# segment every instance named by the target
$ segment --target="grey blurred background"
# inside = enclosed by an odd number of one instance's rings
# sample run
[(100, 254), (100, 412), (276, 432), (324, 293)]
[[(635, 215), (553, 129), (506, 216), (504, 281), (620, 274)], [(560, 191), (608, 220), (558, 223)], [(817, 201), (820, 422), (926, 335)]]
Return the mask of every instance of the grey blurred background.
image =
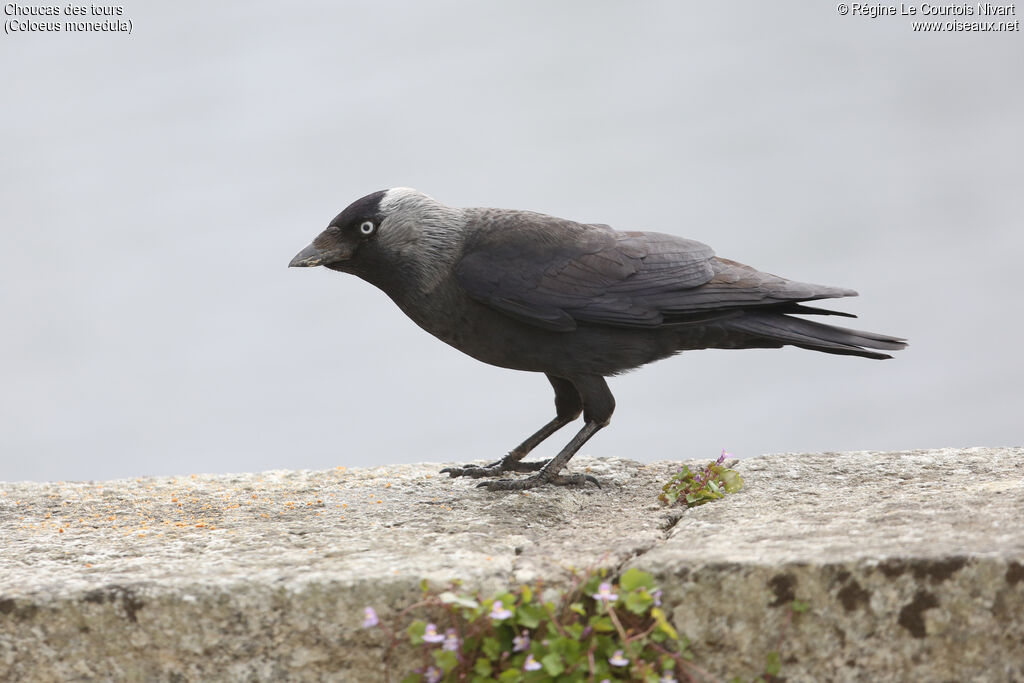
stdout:
[[(451, 205), (530, 209), (579, 220), (674, 233), (710, 243), (717, 253), (793, 279), (853, 287), (862, 294), (837, 305), (860, 316), (851, 326), (909, 337), (911, 347), (885, 363), (799, 351), (692, 352), (610, 381), (619, 405), (613, 422), (583, 453), (649, 459), (714, 458), (723, 447), (740, 457), (776, 452), (1022, 444), (1021, 294), (1024, 83), (1022, 33), (914, 33), (907, 18), (840, 16), (832, 3), (524, 2), (226, 2), (126, 3), (134, 33), (0, 35), (2, 153), (0, 291), (0, 480), (60, 480), (498, 458), (553, 415), (552, 393), (544, 377), (481, 365), (420, 331), (381, 293), (358, 279), (323, 270), (287, 270), (287, 261), (352, 200), (381, 188), (412, 185)], [(568, 428), (537, 453), (548, 456), (571, 436)]]

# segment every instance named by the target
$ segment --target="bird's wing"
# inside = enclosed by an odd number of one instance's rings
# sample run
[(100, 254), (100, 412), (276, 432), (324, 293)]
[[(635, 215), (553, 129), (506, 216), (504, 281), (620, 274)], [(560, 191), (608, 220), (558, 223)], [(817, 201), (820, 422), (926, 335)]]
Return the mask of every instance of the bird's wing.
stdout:
[(849, 290), (792, 282), (725, 259), (716, 259), (711, 248), (697, 241), (651, 232), (617, 232), (603, 225), (586, 225), (525, 212), (509, 212), (488, 216), (470, 238), (456, 267), (456, 280), (471, 297), (507, 315), (546, 330), (571, 331), (580, 323), (625, 327), (651, 328), (669, 324), (684, 324), (734, 316), (746, 308), (767, 305), (790, 305), (794, 312), (830, 313), (819, 309), (797, 310), (796, 301), (856, 294)]

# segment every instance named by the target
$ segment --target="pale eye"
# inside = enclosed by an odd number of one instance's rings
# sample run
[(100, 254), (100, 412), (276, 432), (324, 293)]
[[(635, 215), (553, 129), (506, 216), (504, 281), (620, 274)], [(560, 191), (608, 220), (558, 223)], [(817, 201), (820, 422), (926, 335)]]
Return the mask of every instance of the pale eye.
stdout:
[(372, 221), (364, 221), (360, 226), (360, 232), (364, 235), (369, 235), (373, 233), (376, 227)]

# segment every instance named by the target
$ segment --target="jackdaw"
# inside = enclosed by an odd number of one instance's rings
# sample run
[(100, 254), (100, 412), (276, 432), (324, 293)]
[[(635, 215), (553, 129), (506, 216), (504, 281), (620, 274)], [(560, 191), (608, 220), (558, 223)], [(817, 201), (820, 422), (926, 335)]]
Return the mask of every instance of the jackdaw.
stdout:
[[(854, 290), (791, 281), (715, 255), (711, 248), (697, 241), (655, 232), (620, 232), (602, 224), (585, 224), (528, 211), (449, 207), (414, 189), (394, 188), (367, 195), (348, 206), (289, 265), (295, 267), (323, 266), (360, 277), (382, 290), (420, 327), (457, 349), (485, 363), (512, 369), (545, 373), (554, 390), (556, 417), (498, 461), (488, 465), (445, 468), (449, 476), (494, 477), (509, 472), (529, 472), (533, 475), (517, 479), (497, 478), (479, 484), (491, 490), (524, 490), (544, 484), (564, 485), (598, 481), (589, 475), (560, 473), (567, 463), (591, 436), (608, 424), (616, 404), (604, 379), (686, 350), (772, 348), (789, 345), (827, 353), (884, 359), (892, 357), (871, 349), (893, 351), (906, 347), (903, 339), (814, 322), (794, 315), (853, 315), (800, 304), (806, 301), (857, 295)], [(553, 459), (523, 462), (528, 452), (582, 413), (585, 425)]]

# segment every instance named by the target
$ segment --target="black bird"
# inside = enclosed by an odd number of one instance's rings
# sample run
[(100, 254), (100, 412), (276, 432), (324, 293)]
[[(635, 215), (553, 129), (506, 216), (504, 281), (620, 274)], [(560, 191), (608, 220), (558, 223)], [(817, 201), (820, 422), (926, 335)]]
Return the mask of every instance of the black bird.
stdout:
[[(906, 347), (903, 339), (827, 325), (792, 315), (854, 315), (803, 305), (804, 301), (857, 295), (847, 289), (791, 281), (715, 255), (711, 248), (699, 242), (656, 232), (621, 232), (601, 224), (584, 224), (528, 211), (449, 207), (413, 189), (395, 188), (366, 195), (343, 210), (313, 242), (293, 258), (289, 266), (321, 266), (359, 276), (384, 291), (418, 326), (459, 350), (483, 362), (512, 369), (545, 373), (555, 392), (556, 417), (498, 461), (489, 465), (445, 468), (449, 476), (492, 477), (507, 472), (534, 472), (527, 478), (490, 480), (479, 485), (494, 490), (522, 490), (547, 483), (560, 485), (598, 482), (588, 475), (562, 475), (560, 471), (586, 441), (609, 422), (616, 404), (604, 379), (686, 350), (797, 347), (828, 353), (883, 359), (892, 357), (871, 349), (894, 351)], [(522, 462), (530, 450), (582, 413), (585, 421), (581, 431), (550, 461)]]

